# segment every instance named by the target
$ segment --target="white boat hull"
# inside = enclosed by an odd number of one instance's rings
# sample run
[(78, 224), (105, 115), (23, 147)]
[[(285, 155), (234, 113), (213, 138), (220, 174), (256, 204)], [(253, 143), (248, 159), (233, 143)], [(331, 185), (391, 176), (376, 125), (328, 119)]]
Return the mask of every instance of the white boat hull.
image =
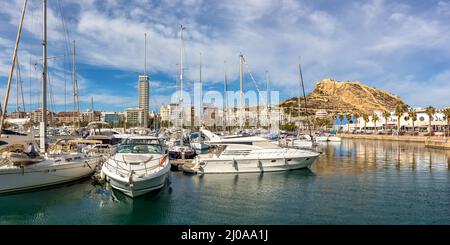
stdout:
[(114, 163), (102, 166), (102, 174), (104, 174), (109, 182), (112, 188), (122, 192), (126, 195), (130, 197), (137, 197), (145, 194), (154, 190), (162, 188), (168, 180), (170, 173), (170, 166), (168, 158), (162, 166), (158, 166), (157, 169), (150, 171), (145, 174), (137, 172), (136, 174), (132, 174), (130, 179), (130, 172), (119, 172), (115, 171), (114, 167)]
[(306, 168), (310, 167), (316, 158), (319, 154), (307, 157), (287, 158), (255, 159), (231, 159), (227, 160), (221, 159), (205, 159), (201, 161), (205, 164), (197, 164), (193, 167), (183, 166), (184, 172), (191, 173), (203, 174), (212, 173), (247, 173), (270, 172), (283, 171), (299, 169)]
[(94, 173), (96, 165), (99, 161), (98, 160), (85, 162), (86, 161), (63, 162), (49, 165), (41, 164), (40, 163), (22, 167), (4, 167), (0, 168), (0, 193), (3, 194), (24, 191), (36, 189), (73, 181), (92, 175)]
[[(130, 197), (137, 197), (158, 189), (163, 187), (167, 181), (169, 177), (170, 171), (164, 171), (160, 175), (145, 179), (135, 178), (134, 177), (132, 185), (126, 178), (118, 178), (117, 176), (113, 177), (108, 175), (109, 182), (112, 188), (116, 189), (122, 192), (126, 195)], [(169, 167), (168, 169), (170, 170), (170, 165), (166, 165)]]

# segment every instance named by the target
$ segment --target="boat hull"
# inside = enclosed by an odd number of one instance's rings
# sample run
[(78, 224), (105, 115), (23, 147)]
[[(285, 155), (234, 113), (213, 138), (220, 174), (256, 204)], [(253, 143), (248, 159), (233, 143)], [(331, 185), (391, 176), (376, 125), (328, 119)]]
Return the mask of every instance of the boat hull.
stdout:
[(77, 161), (79, 162), (57, 164), (48, 166), (33, 166), (33, 165), (21, 167), (4, 169), (0, 169), (0, 194), (7, 194), (17, 192), (27, 191), (51, 186), (74, 181), (80, 179), (87, 177), (93, 174), (97, 163), (87, 163), (84, 161)]
[(222, 173), (249, 173), (272, 172), (292, 170), (298, 169), (307, 168), (312, 165), (312, 164), (318, 155), (312, 155), (314, 156), (285, 159), (287, 158), (269, 159), (233, 159), (226, 160), (206, 159), (202, 160), (203, 164), (197, 164), (193, 167), (183, 166), (183, 171), (187, 173), (207, 174)]
[(110, 173), (107, 169), (105, 173), (112, 188), (120, 191), (126, 195), (130, 197), (137, 197), (158, 189), (162, 188), (168, 180), (170, 172), (170, 164), (166, 164), (164, 168), (160, 171), (155, 174), (149, 175), (142, 178), (134, 176), (130, 182), (129, 178), (126, 178)]

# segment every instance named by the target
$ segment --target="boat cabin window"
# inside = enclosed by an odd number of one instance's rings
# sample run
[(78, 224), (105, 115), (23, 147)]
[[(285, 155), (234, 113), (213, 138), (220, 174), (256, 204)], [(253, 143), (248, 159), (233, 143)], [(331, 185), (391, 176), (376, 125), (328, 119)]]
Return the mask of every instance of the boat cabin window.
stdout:
[(119, 146), (117, 153), (127, 153), (146, 154), (157, 154), (161, 153), (161, 148), (159, 144), (126, 144), (128, 145), (123, 145)]
[(127, 139), (122, 142), (124, 144), (144, 144), (159, 145), (159, 143), (160, 143), (158, 139)]

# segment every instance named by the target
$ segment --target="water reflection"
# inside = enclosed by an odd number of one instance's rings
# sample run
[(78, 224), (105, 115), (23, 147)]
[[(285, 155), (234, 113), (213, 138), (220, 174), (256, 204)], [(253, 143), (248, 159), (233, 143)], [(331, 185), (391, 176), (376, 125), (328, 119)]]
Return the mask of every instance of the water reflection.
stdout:
[(450, 155), (449, 151), (425, 148), (422, 143), (409, 143), (389, 141), (357, 140), (343, 140), (339, 145), (334, 144), (322, 145), (321, 149), (324, 153), (313, 166), (314, 169), (326, 174), (331, 174), (336, 171), (351, 174), (364, 172), (381, 171), (392, 169), (399, 171), (446, 171), (449, 169)]

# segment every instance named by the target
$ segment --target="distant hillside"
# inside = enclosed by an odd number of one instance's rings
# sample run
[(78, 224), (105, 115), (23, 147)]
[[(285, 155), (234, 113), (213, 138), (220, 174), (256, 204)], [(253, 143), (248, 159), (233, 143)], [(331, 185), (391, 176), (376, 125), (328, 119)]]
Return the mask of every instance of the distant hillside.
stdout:
[[(389, 110), (394, 110), (397, 105), (407, 106), (402, 99), (385, 91), (381, 90), (362, 84), (359, 82), (344, 82), (336, 81), (329, 78), (318, 81), (313, 92), (307, 97), (308, 103), (308, 107), (312, 113), (320, 109), (324, 109), (329, 113), (333, 114), (337, 113), (352, 114), (356, 112), (361, 113), (372, 114), (374, 110), (378, 110), (382, 111)], [(290, 108), (296, 111), (298, 103), (298, 98), (291, 98), (281, 103), (280, 106)], [(304, 102), (302, 97), (301, 102), (301, 107), (304, 108)]]

